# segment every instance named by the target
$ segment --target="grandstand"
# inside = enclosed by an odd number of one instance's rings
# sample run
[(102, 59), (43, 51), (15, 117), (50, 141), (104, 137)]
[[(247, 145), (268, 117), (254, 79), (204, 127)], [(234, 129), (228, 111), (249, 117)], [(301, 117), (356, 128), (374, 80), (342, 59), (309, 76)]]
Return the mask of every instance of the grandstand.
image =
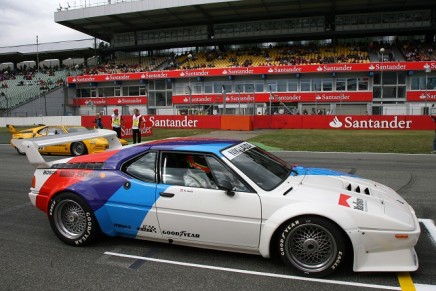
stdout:
[[(106, 114), (117, 106), (121, 106), (124, 113), (130, 113), (133, 107), (139, 107), (142, 113), (156, 114), (428, 114), (436, 102), (436, 41), (436, 2), (428, 0), (403, 0), (400, 4), (396, 2), (362, 0), (312, 1), (207, 0), (161, 1), (132, 0), (116, 1), (112, 0), (74, 7), (63, 5), (54, 14), (55, 22), (92, 36), (94, 40), (34, 45), (19, 47), (0, 48), (1, 69), (0, 110), (12, 116), (22, 114), (23, 105), (38, 99), (42, 93), (57, 89), (65, 100), (64, 114)], [(23, 61), (59, 60), (56, 66), (23, 68)], [(68, 64), (68, 59), (82, 59), (79, 63)]]

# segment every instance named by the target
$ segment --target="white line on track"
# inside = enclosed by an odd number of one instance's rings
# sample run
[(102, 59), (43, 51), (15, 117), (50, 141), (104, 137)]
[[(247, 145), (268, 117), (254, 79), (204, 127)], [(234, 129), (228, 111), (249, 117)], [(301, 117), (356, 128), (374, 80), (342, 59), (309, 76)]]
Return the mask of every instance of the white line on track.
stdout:
[(239, 269), (228, 268), (208, 265), (189, 263), (177, 261), (165, 260), (147, 257), (124, 254), (111, 252), (104, 252), (105, 255), (121, 257), (155, 262), (160, 263), (176, 265), (198, 268), (214, 270), (236, 273), (269, 277), (285, 279), (304, 281), (323, 283), (340, 285), (360, 287), (370, 288), (382, 290), (401, 290), (400, 286), (389, 286), (373, 284), (368, 284), (353, 282), (340, 281), (321, 279), (309, 278), (280, 274), (261, 272)]

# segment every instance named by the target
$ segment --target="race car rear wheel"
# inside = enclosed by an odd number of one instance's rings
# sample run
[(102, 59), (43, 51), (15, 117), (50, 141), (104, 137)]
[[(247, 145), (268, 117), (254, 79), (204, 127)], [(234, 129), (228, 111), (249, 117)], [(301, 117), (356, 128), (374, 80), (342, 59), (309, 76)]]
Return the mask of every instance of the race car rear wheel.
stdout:
[(305, 216), (288, 221), (280, 231), (278, 242), (279, 253), (282, 261), (298, 273), (305, 276), (316, 277), (324, 277), (335, 271), (344, 262), (346, 247), (342, 233), (335, 224), (323, 218), (314, 216)]
[(71, 151), (72, 155), (77, 156), (83, 155), (88, 153), (86, 145), (82, 142), (75, 142), (71, 144)]
[[(25, 155), (25, 152), (21, 151), (19, 148), (15, 147), (16, 150), (18, 154), (23, 155)], [(21, 138), (20, 138), (18, 139), (23, 139)]]
[(24, 154), (26, 153), (20, 150), (16, 147), (15, 148), (18, 154), (22, 155), (26, 155)]
[(68, 244), (78, 246), (83, 246), (94, 240), (100, 233), (99, 225), (91, 209), (85, 201), (80, 197), (71, 193), (62, 193), (51, 200), (50, 202), (48, 215), (51, 227), (54, 232), (59, 239)]

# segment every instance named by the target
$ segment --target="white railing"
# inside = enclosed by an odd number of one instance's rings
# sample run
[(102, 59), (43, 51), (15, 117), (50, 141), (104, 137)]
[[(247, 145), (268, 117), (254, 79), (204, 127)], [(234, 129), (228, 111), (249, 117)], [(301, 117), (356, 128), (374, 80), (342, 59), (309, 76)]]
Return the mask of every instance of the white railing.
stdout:
[(66, 11), (76, 9), (81, 9), (90, 7), (94, 7), (108, 5), (116, 4), (118, 3), (133, 2), (142, 1), (140, 0), (112, 0), (93, 2), (95, 1), (86, 0), (80, 1), (82, 0), (78, 0), (74, 1), (64, 2), (63, 4), (59, 4), (59, 6), (57, 9), (58, 12), (62, 11)]

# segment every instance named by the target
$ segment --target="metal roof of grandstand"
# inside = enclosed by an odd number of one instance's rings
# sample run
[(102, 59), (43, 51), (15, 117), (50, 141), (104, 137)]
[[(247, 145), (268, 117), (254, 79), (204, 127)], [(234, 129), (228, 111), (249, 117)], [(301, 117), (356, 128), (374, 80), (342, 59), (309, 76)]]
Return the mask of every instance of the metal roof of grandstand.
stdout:
[(109, 0), (94, 4), (82, 6), (59, 8), (55, 15), (55, 22), (92, 36), (109, 42), (114, 34), (118, 33), (187, 26), (246, 21), (266, 20), (271, 19), (326, 15), (330, 16), (343, 13), (363, 13), (389, 11), (427, 9), (434, 9), (436, 4), (435, 0), (412, 0), (390, 1), (358, 0), (312, 0), (308, 1), (298, 0), (161, 0), (157, 1), (143, 0)]
[(36, 60), (37, 56), (40, 60), (51, 59), (82, 58), (88, 58), (94, 55), (94, 39), (84, 39), (80, 40), (65, 41), (45, 43), (38, 43), (24, 45), (14, 46), (0, 47), (0, 63), (9, 62), (16, 62), (18, 63), (24, 61)]

